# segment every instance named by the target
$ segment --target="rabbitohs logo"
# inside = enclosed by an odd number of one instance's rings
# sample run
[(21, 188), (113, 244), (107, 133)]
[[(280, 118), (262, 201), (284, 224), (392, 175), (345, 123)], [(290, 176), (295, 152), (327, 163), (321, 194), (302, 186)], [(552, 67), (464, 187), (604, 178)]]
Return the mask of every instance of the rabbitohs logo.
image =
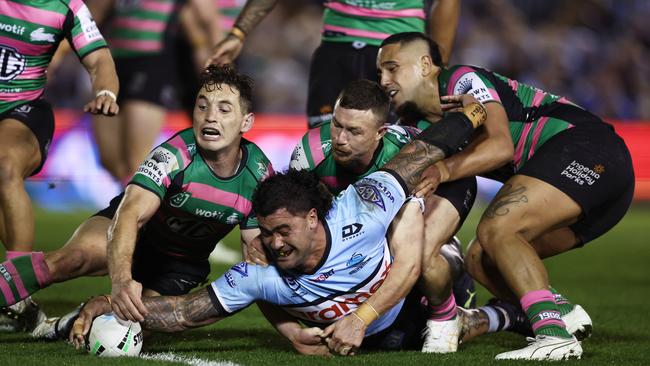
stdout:
[(181, 192), (171, 197), (169, 201), (171, 206), (174, 207), (178, 208), (182, 206), (191, 196), (191, 192)]

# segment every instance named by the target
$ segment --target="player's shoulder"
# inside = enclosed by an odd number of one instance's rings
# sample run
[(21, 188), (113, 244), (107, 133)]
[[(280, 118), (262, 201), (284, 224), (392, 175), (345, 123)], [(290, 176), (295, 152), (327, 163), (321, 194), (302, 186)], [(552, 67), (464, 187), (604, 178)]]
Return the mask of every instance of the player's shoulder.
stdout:
[(331, 149), (332, 145), (331, 140), (330, 121), (320, 124), (306, 132), (293, 150), (291, 157), (290, 167), (294, 169), (304, 169), (313, 170), (331, 156)]
[(241, 146), (244, 152), (246, 161), (245, 163), (246, 169), (253, 178), (258, 182), (263, 180), (269, 176), (274, 174), (274, 170), (271, 162), (269, 159), (260, 147), (254, 143), (248, 140), (241, 138)]
[(401, 147), (411, 141), (419, 132), (416, 128), (408, 126), (394, 125), (390, 125), (386, 127), (386, 132), (383, 137), (384, 141), (385, 148), (388, 142), (390, 145), (394, 145), (398, 147)]
[(178, 162), (179, 167), (183, 168), (187, 166), (197, 152), (196, 139), (192, 127), (184, 130), (180, 131), (158, 146), (153, 150), (156, 152), (173, 155)]

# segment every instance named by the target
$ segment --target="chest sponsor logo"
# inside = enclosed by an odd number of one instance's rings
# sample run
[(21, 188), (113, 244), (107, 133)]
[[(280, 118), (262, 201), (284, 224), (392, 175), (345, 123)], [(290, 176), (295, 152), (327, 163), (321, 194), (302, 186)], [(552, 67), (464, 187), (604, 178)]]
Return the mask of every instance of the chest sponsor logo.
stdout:
[(344, 241), (349, 240), (358, 236), (361, 235), (361, 230), (363, 226), (362, 224), (358, 223), (352, 223), (354, 224), (347, 225), (342, 228), (342, 240)]
[(172, 207), (179, 208), (184, 205), (191, 196), (191, 192), (182, 192), (175, 195), (170, 198), (169, 202)]
[(39, 41), (55, 43), (55, 35), (52, 33), (46, 33), (44, 28), (40, 27), (30, 33), (30, 40), (33, 41)]
[(10, 33), (17, 35), (23, 35), (23, 32), (24, 34), (26, 28), (24, 26), (20, 26), (13, 24), (9, 24), (0, 22), (0, 30), (5, 32)]
[(0, 81), (8, 81), (12, 80), (23, 72), (25, 68), (26, 64), (25, 57), (21, 54), (14, 48), (2, 45), (0, 45)]
[(453, 95), (466, 94), (470, 94), (476, 98), (479, 102), (483, 102), (491, 100), (494, 100), (487, 86), (483, 80), (474, 72), (470, 72), (465, 74), (461, 76), (454, 86), (453, 91)]
[(601, 175), (605, 172), (605, 168), (602, 164), (598, 164), (591, 168), (579, 163), (574, 160), (561, 172), (561, 176), (565, 177), (571, 180), (580, 185), (584, 185), (586, 184), (590, 186), (600, 179)]
[(334, 269), (330, 269), (329, 271), (321, 273), (316, 277), (312, 279), (311, 280), (315, 282), (321, 282), (327, 280), (327, 279), (335, 274), (335, 270)]
[(222, 219), (225, 214), (224, 212), (215, 210), (209, 210), (198, 208), (196, 208), (194, 213), (198, 216), (209, 218), (213, 218)]

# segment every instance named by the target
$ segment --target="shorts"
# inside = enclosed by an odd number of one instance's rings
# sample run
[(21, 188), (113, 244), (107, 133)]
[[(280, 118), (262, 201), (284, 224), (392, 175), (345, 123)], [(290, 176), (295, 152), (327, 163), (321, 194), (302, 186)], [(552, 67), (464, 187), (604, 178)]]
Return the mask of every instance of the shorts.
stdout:
[(583, 124), (558, 133), (543, 144), (517, 173), (539, 179), (559, 189), (573, 199), (582, 209), (583, 215), (571, 228), (580, 240), (579, 247), (607, 232), (621, 220), (629, 208), (633, 197), (635, 180), (631, 157), (623, 139), (616, 134), (611, 126), (605, 123)]
[[(185, 294), (205, 282), (210, 272), (210, 266), (208, 261), (189, 261), (166, 254), (157, 250), (155, 244), (139, 238), (136, 244), (136, 248), (133, 256), (132, 271), (133, 279), (141, 283), (145, 289), (151, 289), (163, 295), (173, 296)], [(93, 215), (112, 219), (124, 195), (122, 192), (110, 201), (109, 206)]]
[(475, 177), (468, 177), (453, 181), (440, 184), (437, 188), (434, 194), (449, 201), (456, 209), (460, 217), (458, 228), (462, 226), (470, 211), (474, 203), (477, 193), (477, 182)]
[(310, 67), (307, 104), (308, 123), (310, 128), (331, 119), (335, 101), (341, 91), (349, 82), (359, 79), (367, 79), (378, 82), (376, 59), (379, 47), (361, 44), (357, 48), (355, 43), (343, 42), (333, 42), (323, 41), (313, 54)]
[(14, 119), (19, 121), (26, 125), (31, 130), (38, 142), (41, 155), (41, 160), (39, 166), (29, 175), (32, 176), (38, 173), (42, 168), (46, 160), (48, 152), (53, 136), (55, 127), (54, 114), (51, 105), (43, 99), (38, 99), (33, 101), (29, 101), (1, 114), (0, 120), (9, 119)]
[(115, 59), (116, 71), (120, 81), (120, 92), (118, 96), (118, 105), (128, 100), (139, 100), (148, 102), (166, 108), (175, 104), (174, 74), (173, 72), (175, 64), (171, 57), (163, 54), (153, 56), (125, 57)]

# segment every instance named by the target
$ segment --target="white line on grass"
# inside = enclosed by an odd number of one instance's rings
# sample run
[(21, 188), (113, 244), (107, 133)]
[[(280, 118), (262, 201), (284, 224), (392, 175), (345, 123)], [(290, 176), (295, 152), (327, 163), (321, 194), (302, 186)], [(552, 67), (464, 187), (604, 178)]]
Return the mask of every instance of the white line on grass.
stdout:
[(150, 354), (144, 353), (140, 355), (141, 358), (149, 360), (182, 363), (193, 366), (240, 366), (239, 364), (228, 361), (217, 361), (205, 360), (195, 357), (191, 357), (179, 355), (169, 352), (165, 353), (160, 353)]

